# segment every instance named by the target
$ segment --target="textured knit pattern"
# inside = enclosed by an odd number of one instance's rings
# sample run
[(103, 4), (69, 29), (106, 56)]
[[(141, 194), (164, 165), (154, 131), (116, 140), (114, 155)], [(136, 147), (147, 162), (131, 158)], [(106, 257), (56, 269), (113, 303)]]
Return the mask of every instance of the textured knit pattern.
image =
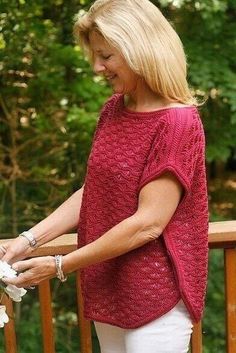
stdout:
[(137, 209), (139, 192), (143, 186), (166, 171), (171, 171), (184, 187), (185, 193), (175, 213), (161, 236), (145, 245), (116, 258), (86, 268), (81, 271), (85, 318), (108, 323), (125, 328), (136, 328), (159, 317), (172, 309), (182, 296), (194, 322), (201, 318), (203, 310), (207, 276), (208, 236), (208, 216), (205, 165), (205, 144), (203, 128), (197, 109), (192, 107), (169, 108), (147, 113), (132, 112), (124, 108), (123, 95), (113, 95), (103, 108), (96, 130), (88, 163), (78, 229), (80, 247), (94, 241), (121, 221), (135, 213)]

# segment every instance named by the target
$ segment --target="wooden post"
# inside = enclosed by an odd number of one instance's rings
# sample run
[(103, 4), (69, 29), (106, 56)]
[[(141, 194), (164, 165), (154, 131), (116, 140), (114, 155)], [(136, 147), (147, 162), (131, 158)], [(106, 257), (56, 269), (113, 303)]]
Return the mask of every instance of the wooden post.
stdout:
[(226, 323), (226, 335), (227, 353), (236, 353), (236, 249), (230, 249), (225, 249), (224, 253), (225, 257), (224, 256), (225, 264), (225, 289)]
[(9, 321), (4, 327), (5, 345), (5, 353), (17, 353), (17, 346), (15, 330), (14, 313), (13, 304), (11, 300), (12, 299), (9, 299), (7, 295), (4, 295), (3, 300), (3, 305), (7, 306), (6, 307), (6, 311), (8, 315), (10, 320)]
[(83, 311), (83, 300), (81, 292), (80, 278), (80, 274), (77, 270), (76, 277), (76, 281), (77, 297), (78, 315), (80, 334), (80, 341), (81, 353), (92, 353), (92, 344), (91, 329), (91, 325), (90, 321), (89, 321), (84, 318)]
[(202, 353), (202, 323), (201, 321), (196, 324), (194, 324), (193, 331), (191, 339), (191, 353)]
[(50, 280), (47, 280), (40, 283), (39, 288), (39, 298), (40, 302), (41, 320), (42, 329), (43, 343), (44, 353), (55, 353), (55, 346), (54, 339), (53, 324), (52, 320), (53, 318), (51, 302)]

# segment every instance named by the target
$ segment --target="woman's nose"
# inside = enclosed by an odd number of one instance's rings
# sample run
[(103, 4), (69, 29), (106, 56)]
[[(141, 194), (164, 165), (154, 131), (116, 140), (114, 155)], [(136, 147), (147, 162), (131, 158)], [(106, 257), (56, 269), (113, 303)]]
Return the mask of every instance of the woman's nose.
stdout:
[(95, 73), (100, 74), (104, 72), (105, 68), (104, 64), (102, 62), (99, 58), (96, 58), (94, 61), (93, 65), (93, 69)]

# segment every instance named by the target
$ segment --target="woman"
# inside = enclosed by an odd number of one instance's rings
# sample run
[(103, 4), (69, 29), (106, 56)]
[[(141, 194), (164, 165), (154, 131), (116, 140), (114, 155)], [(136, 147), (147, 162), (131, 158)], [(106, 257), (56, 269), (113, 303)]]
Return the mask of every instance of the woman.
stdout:
[[(78, 18), (75, 24), (75, 34), (91, 61), (95, 72), (105, 77), (113, 88), (114, 94), (103, 107), (97, 127), (89, 160), (84, 186), (74, 194), (51, 215), (10, 243), (1, 248), (2, 259), (14, 263), (13, 268), (22, 272), (17, 279), (5, 279), (5, 282), (25, 287), (36, 285), (42, 280), (56, 276), (64, 282), (68, 273), (81, 269), (82, 287), (86, 318), (94, 321), (102, 353), (187, 353), (193, 323), (200, 320), (203, 310), (207, 276), (208, 220), (206, 183), (204, 156), (204, 133), (197, 109), (197, 102), (191, 93), (186, 80), (186, 60), (180, 39), (169, 23), (155, 6), (147, 0), (97, 0), (86, 14)], [(78, 224), (80, 248), (67, 255), (54, 258), (50, 256), (15, 262), (29, 255), (34, 248), (70, 230)]]

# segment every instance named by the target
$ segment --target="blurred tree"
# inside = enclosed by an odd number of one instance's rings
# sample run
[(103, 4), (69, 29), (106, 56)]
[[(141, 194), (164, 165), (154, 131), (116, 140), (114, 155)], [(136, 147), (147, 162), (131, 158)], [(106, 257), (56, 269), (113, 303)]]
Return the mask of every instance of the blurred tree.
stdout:
[(161, 0), (153, 2), (163, 6), (165, 12), (173, 24), (183, 41), (188, 60), (189, 68), (189, 80), (192, 87), (199, 96), (207, 99), (207, 103), (202, 109), (202, 113), (207, 139), (207, 156), (208, 162), (216, 160), (226, 161), (235, 145), (236, 137), (236, 98), (235, 94), (236, 88), (236, 1), (232, 0), (206, 0), (202, 1), (194, 0)]
[(72, 1), (68, 4), (58, 0), (46, 2), (38, 1), (31, 2), (14, 0), (10, 2), (6, 1), (1, 1), (0, 25), (2, 29), (0, 40), (0, 70), (1, 74), (0, 83), (0, 170), (1, 180), (0, 184), (1, 196), (1, 235), (5, 232), (15, 236), (19, 231), (28, 227), (50, 212), (52, 208), (82, 183), (85, 171), (85, 165), (98, 112), (105, 98), (109, 93), (103, 82), (96, 81), (87, 61), (83, 58), (79, 47), (74, 45), (72, 31), (74, 14), (80, 10), (86, 1)]

